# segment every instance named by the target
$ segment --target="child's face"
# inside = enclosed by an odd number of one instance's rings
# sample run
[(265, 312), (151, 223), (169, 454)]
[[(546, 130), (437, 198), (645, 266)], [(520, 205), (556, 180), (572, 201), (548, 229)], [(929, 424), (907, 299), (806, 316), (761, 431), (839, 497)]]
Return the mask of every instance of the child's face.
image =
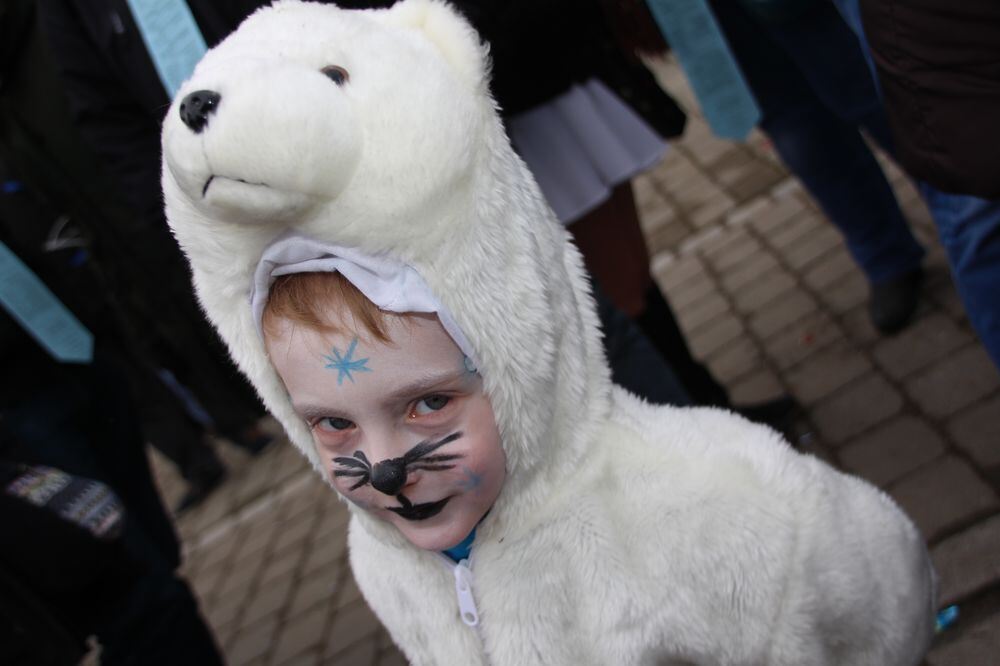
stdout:
[(491, 405), (483, 392), (480, 376), (433, 315), (388, 316), (390, 345), (349, 333), (355, 326), (339, 326), (344, 333), (323, 333), (282, 321), (266, 341), (271, 360), (284, 382), (294, 408), (311, 428), (316, 448), (338, 490), (356, 505), (395, 525), (410, 542), (423, 549), (442, 550), (456, 545), (468, 535), (497, 499), (505, 476), (505, 459)]

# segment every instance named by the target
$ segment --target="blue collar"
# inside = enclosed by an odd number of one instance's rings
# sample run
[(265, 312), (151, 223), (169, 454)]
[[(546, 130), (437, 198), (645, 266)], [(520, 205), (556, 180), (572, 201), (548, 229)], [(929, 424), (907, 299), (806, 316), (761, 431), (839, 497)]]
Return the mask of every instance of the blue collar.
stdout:
[(457, 563), (468, 558), (471, 550), (471, 546), (474, 540), (476, 532), (474, 527), (469, 535), (454, 547), (444, 550), (443, 553)]

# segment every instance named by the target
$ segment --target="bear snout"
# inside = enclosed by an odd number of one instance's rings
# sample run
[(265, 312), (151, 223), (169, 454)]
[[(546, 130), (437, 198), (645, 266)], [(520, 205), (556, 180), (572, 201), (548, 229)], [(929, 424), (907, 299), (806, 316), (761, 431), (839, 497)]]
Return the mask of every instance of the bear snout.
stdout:
[(221, 100), (221, 94), (210, 90), (198, 90), (185, 96), (181, 102), (179, 109), (179, 114), (183, 123), (195, 133), (200, 133), (206, 126), (211, 115), (216, 111)]

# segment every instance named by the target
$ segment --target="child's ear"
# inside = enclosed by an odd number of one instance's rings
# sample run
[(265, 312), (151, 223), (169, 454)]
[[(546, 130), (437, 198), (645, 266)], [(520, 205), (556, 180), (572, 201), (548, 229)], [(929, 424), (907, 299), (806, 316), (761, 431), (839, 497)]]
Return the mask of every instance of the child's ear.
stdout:
[(386, 17), (398, 25), (419, 30), (437, 47), (447, 61), (468, 81), (475, 87), (483, 83), (487, 75), (488, 65), (487, 47), (480, 39), (478, 34), (459, 11), (443, 0), (402, 0), (387, 10)]

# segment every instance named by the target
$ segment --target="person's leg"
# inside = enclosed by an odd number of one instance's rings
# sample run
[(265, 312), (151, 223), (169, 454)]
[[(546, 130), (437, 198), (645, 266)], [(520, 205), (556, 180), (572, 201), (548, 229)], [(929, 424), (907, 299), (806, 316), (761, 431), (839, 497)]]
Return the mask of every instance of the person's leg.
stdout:
[(732, 407), (726, 388), (714, 378), (706, 366), (695, 359), (692, 354), (670, 305), (655, 283), (649, 287), (646, 293), (646, 309), (634, 320), (661, 352), (682, 382), (695, 404), (713, 406)]
[(107, 480), (127, 505), (123, 543), (131, 558), (141, 565), (141, 575), (107, 614), (98, 619), (97, 633), (102, 646), (102, 664), (222, 664), (223, 660), (210, 630), (200, 613), (197, 601), (189, 586), (175, 571), (180, 563), (180, 548), (152, 478), (133, 404), (128, 392), (125, 366), (115, 357), (102, 354), (84, 386), (89, 402), (87, 432), (93, 450)]
[(859, 0), (832, 0), (833, 4), (845, 22), (861, 43), (864, 58), (879, 97), (881, 98), (881, 88), (873, 58), (868, 47), (861, 17)]
[[(770, 39), (788, 55), (812, 91), (827, 109), (852, 127), (862, 128), (887, 152), (892, 153), (892, 142), (886, 113), (881, 101), (876, 79), (866, 57), (867, 53), (863, 40), (833, 3), (812, 3), (810, 9), (789, 21), (764, 25)], [(845, 5), (842, 10), (850, 12), (850, 7)]]
[(634, 206), (631, 183), (626, 181), (613, 189), (608, 199), (569, 225), (568, 229), (583, 257), (588, 271), (596, 277), (604, 294), (616, 308), (632, 318), (638, 317), (646, 308), (646, 291), (655, 284), (649, 270), (649, 256), (645, 240)]
[[(956, 284), (971, 322), (996, 365), (1000, 369), (1000, 300), (996, 296), (1000, 291), (1000, 202), (987, 200), (967, 195), (952, 194), (940, 191), (926, 183), (918, 182), (918, 188), (929, 207), (947, 253)], [(859, 0), (834, 0), (835, 5), (858, 38), (873, 75), (875, 70), (860, 14)]]
[[(636, 208), (630, 182), (626, 181), (615, 188), (609, 200), (589, 213), (569, 227), (590, 271), (598, 283), (609, 292), (608, 296), (613, 305), (630, 315), (648, 340), (656, 348), (694, 404), (730, 408), (751, 420), (770, 425), (780, 431), (785, 431), (797, 409), (796, 402), (787, 396), (757, 404), (735, 407), (731, 404), (727, 391), (711, 374), (707, 368), (693, 357), (671, 307), (649, 272), (649, 259)], [(641, 365), (636, 365), (636, 371), (641, 372)], [(642, 304), (637, 311), (635, 303)]]
[(870, 312), (874, 326), (886, 334), (898, 331), (909, 322), (918, 306), (924, 251), (905, 222), (889, 183), (858, 129), (863, 126), (888, 149), (890, 142), (883, 111), (857, 39), (833, 8), (823, 6), (778, 27), (755, 20), (734, 0), (710, 0), (720, 23), (763, 113), (761, 128), (767, 133), (780, 157), (799, 179), (844, 236), (847, 247), (872, 284)]
[(569, 228), (588, 268), (614, 307), (631, 317), (662, 356), (694, 403), (704, 405), (729, 405), (727, 392), (692, 355), (672, 310), (650, 274), (648, 253), (635, 207), (631, 184), (627, 181), (615, 187), (609, 199), (572, 224)]
[[(919, 268), (924, 252), (906, 224), (890, 186), (876, 160), (859, 133), (857, 123), (878, 115), (879, 102), (855, 37), (832, 8), (830, 12), (837, 23), (831, 27), (827, 14), (778, 29), (760, 24), (733, 0), (713, 0), (712, 6), (763, 113), (761, 128), (767, 133), (780, 157), (801, 181), (845, 237), (850, 252), (873, 284), (889, 280)], [(825, 103), (840, 94), (848, 98), (838, 104), (839, 115)], [(813, 76), (806, 80), (799, 63), (807, 64)], [(781, 34), (783, 43), (776, 42), (775, 34)], [(817, 88), (825, 92), (823, 99), (817, 93)]]
[(158, 367), (169, 372), (187, 404), (194, 403), (197, 419), (210, 421), (210, 429), (253, 454), (258, 453), (271, 439), (263, 437), (256, 424), (263, 414), (263, 408), (248, 382), (234, 366), (217, 334), (208, 323), (196, 303), (185, 271), (182, 283), (170, 282), (168, 290), (172, 304), (169, 316), (157, 322), (150, 332), (151, 355)]
[(660, 353), (632, 320), (612, 304), (595, 280), (591, 280), (601, 326), (603, 347), (611, 369), (613, 382), (652, 403), (685, 406), (692, 404), (691, 398)]
[(195, 422), (189, 415), (178, 398), (150, 368), (134, 363), (127, 369), (137, 404), (143, 435), (148, 442), (174, 464), (187, 485), (187, 490), (175, 508), (177, 514), (195, 506), (205, 499), (222, 483), (226, 473), (225, 467), (207, 439), (207, 434), (202, 425)]
[(88, 448), (99, 463), (103, 476), (122, 498), (134, 520), (139, 522), (148, 538), (166, 561), (175, 569), (180, 563), (180, 545), (171, 520), (164, 507), (160, 493), (155, 483), (143, 439), (144, 435), (132, 385), (129, 380), (127, 362), (115, 353), (101, 350), (91, 372), (77, 384), (79, 392), (78, 402), (86, 407), (88, 415), (85, 430), (90, 441)]
[(202, 617), (195, 597), (188, 584), (163, 562), (158, 562), (139, 532), (125, 533), (124, 539), (133, 556), (145, 564), (144, 572), (108, 612), (97, 619), (97, 635), (102, 647), (101, 663), (107, 666), (131, 665), (170, 666), (178, 664), (220, 665), (224, 662), (209, 626)]
[(919, 183), (919, 188), (927, 203), (939, 231), (941, 241), (947, 252), (958, 291), (962, 299), (971, 323), (997, 367), (1000, 368), (1000, 202), (981, 199), (976, 197), (942, 192), (925, 183)]

